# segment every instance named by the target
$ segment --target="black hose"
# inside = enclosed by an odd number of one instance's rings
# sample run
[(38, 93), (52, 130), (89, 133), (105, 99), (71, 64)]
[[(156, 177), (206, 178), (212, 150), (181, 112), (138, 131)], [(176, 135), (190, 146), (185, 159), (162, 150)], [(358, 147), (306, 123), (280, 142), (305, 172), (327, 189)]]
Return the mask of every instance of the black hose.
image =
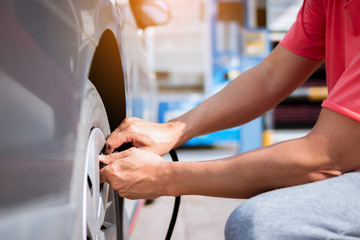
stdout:
[[(166, 235), (165, 240), (170, 240), (174, 229), (178, 213), (180, 204), (181, 197), (180, 196), (176, 196), (175, 199), (173, 211), (171, 219), (169, 225), (168, 230)], [(178, 162), (178, 158), (176, 153), (174, 149), (172, 149), (169, 153), (171, 157), (173, 162)], [(131, 143), (124, 144), (117, 149), (116, 151), (122, 151), (131, 147), (132, 146)], [(101, 169), (106, 166), (104, 163), (100, 162), (100, 169)]]
[[(174, 229), (178, 213), (180, 204), (180, 200), (181, 198), (180, 196), (176, 196), (175, 199), (173, 211), (170, 223), (169, 224), (169, 225), (165, 240), (170, 240)], [(169, 153), (171, 157), (173, 162), (177, 162), (178, 160), (177, 154), (176, 153), (174, 149), (172, 149)]]

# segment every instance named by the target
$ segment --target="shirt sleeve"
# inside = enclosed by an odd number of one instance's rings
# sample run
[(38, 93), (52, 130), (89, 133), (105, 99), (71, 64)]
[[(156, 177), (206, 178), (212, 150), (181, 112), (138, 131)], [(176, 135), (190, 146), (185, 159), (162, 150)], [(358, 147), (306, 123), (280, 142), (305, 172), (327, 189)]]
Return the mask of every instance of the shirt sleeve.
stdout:
[(323, 0), (304, 0), (303, 5), (298, 14), (295, 22), (289, 30), (285, 36), (280, 42), (284, 47), (298, 55), (315, 59), (325, 59), (325, 40), (326, 18), (324, 4)]
[(360, 51), (353, 59), (348, 68), (344, 72), (329, 94), (328, 98), (322, 103), (322, 107), (330, 109), (346, 116), (360, 122), (360, 67)]

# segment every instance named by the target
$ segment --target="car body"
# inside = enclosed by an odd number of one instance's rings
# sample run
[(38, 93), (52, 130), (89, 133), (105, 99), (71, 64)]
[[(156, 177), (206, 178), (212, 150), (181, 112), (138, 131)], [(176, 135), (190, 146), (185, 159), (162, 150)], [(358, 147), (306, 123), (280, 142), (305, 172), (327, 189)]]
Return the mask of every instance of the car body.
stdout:
[[(0, 0), (0, 7), (0, 158), (0, 235), (2, 239), (125, 239), (136, 211), (142, 202), (123, 200), (107, 186), (99, 183), (99, 170), (97, 157), (104, 145), (106, 136), (119, 125), (126, 116), (135, 116), (152, 121), (156, 121), (156, 84), (149, 68), (144, 41), (144, 29), (150, 26), (167, 23), (170, 15), (167, 3), (163, 0), (70, 0), (66, 1), (54, 0)], [(107, 225), (102, 215), (95, 222), (96, 214), (104, 215), (107, 209), (114, 222)], [(111, 229), (108, 233), (103, 229)]]

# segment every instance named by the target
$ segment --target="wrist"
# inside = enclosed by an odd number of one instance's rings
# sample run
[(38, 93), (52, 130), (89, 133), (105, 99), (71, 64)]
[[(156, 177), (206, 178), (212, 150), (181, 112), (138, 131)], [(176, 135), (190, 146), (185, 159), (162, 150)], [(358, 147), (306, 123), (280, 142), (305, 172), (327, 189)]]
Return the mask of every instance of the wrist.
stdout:
[(165, 172), (164, 170), (165, 175), (164, 177), (165, 181), (164, 196), (180, 196), (181, 194), (178, 187), (177, 188), (178, 174), (178, 163), (170, 162), (165, 162), (165, 168), (164, 166)]
[(166, 123), (168, 124), (170, 129), (172, 129), (172, 132), (176, 137), (173, 148), (177, 147), (183, 144), (192, 138), (191, 135), (190, 124), (186, 123), (185, 121), (179, 120), (176, 118), (177, 119), (173, 119)]

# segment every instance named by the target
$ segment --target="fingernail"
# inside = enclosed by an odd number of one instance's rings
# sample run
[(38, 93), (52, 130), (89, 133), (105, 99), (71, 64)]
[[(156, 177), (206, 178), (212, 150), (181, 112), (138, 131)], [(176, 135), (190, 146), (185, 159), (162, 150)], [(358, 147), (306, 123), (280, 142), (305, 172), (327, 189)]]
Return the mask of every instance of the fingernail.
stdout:
[(105, 155), (104, 154), (100, 154), (98, 157), (99, 161), (101, 161), (105, 160)]

